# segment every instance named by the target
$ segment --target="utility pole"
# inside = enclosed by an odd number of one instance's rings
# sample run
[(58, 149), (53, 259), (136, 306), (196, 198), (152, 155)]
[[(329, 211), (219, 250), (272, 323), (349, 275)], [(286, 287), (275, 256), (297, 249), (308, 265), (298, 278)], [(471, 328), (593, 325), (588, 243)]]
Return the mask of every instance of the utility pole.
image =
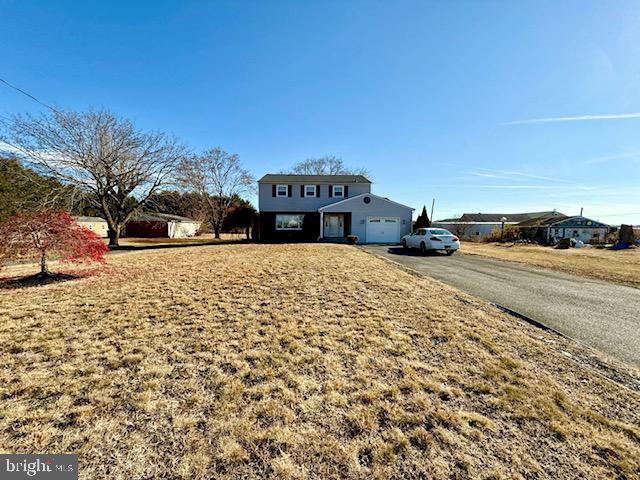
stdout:
[(431, 223), (433, 223), (434, 219), (433, 215), (435, 202), (435, 198), (433, 198), (432, 203), (431, 209), (430, 218)]
[(501, 220), (501, 242), (505, 241), (504, 240), (504, 229), (505, 223), (507, 220), (507, 218), (506, 217), (502, 217)]

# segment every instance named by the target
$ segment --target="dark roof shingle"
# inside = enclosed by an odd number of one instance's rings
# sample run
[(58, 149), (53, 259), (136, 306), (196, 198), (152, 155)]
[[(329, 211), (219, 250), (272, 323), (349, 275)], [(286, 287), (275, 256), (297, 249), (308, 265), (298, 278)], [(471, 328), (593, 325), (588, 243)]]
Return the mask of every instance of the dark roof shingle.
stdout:
[(372, 182), (362, 175), (305, 175), (283, 174), (267, 174), (258, 180), (258, 183), (306, 183), (317, 184), (346, 183), (370, 183)]
[(186, 217), (171, 214), (151, 212), (146, 212), (133, 216), (130, 221), (134, 222), (145, 221), (161, 221), (192, 222), (197, 222), (196, 220)]
[(459, 219), (451, 219), (445, 220), (451, 222), (476, 222), (499, 223), (501, 222), (503, 217), (507, 219), (506, 222), (513, 223), (513, 222), (517, 223), (543, 217), (557, 217), (565, 215), (552, 211), (548, 211), (546, 212), (512, 213), (464, 213)]

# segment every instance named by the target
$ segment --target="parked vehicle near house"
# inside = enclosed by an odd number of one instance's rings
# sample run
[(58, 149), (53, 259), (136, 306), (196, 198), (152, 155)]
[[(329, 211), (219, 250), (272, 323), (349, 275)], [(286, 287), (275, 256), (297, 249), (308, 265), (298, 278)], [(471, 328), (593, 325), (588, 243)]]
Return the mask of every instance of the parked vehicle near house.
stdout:
[(451, 255), (460, 248), (460, 239), (447, 230), (439, 228), (420, 228), (410, 234), (403, 237), (401, 242), (404, 249), (413, 248), (418, 248), (424, 254), (430, 251), (445, 251), (447, 255)]

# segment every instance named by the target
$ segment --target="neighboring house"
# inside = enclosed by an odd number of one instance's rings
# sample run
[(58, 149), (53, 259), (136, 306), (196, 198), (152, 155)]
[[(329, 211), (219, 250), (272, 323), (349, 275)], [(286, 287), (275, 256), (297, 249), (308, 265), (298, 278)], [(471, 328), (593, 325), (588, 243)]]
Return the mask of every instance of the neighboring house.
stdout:
[(605, 241), (607, 235), (611, 229), (609, 225), (581, 216), (570, 216), (561, 215), (539, 218), (521, 222), (517, 226), (521, 233), (522, 238), (538, 241), (542, 243), (554, 243), (563, 238), (571, 238), (578, 239), (586, 243), (601, 243)]
[(433, 226), (439, 227), (448, 230), (463, 239), (480, 241), (489, 238), (494, 230), (502, 228), (502, 219), (505, 218), (504, 225), (517, 225), (521, 222), (539, 218), (545, 218), (557, 216), (565, 216), (555, 211), (549, 211), (547, 212), (513, 213), (466, 213), (458, 218), (452, 218), (433, 222)]
[(267, 174), (259, 180), (260, 241), (316, 241), (320, 239), (328, 241), (343, 241), (349, 235), (356, 235), (361, 243), (398, 243), (401, 237), (411, 231), (413, 208), (398, 203), (371, 193), (371, 183), (366, 177), (359, 175), (291, 175)]
[(108, 226), (107, 221), (100, 217), (84, 216), (77, 216), (73, 218), (78, 224), (88, 229), (93, 231), (100, 236), (106, 238), (108, 235)]
[(134, 217), (126, 223), (126, 236), (149, 238), (154, 237), (177, 238), (191, 237), (196, 235), (202, 223), (193, 219), (170, 214), (158, 213), (142, 213)]

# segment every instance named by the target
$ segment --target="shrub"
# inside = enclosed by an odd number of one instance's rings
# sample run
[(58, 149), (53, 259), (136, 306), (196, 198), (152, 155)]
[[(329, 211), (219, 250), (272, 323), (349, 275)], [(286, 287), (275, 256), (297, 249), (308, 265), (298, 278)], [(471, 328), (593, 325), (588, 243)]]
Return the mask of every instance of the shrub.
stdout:
[(493, 229), (490, 236), (487, 240), (490, 242), (507, 241), (517, 241), (520, 237), (520, 231), (518, 227), (512, 224), (504, 224), (504, 234), (503, 236), (501, 227), (497, 227)]
[(66, 212), (44, 210), (33, 213), (22, 212), (11, 217), (0, 225), (0, 265), (6, 261), (39, 260), (41, 269), (40, 275), (45, 276), (50, 275), (47, 262), (53, 255), (63, 261), (77, 262), (92, 261), (103, 263), (108, 249), (103, 240), (94, 232), (81, 226)]

